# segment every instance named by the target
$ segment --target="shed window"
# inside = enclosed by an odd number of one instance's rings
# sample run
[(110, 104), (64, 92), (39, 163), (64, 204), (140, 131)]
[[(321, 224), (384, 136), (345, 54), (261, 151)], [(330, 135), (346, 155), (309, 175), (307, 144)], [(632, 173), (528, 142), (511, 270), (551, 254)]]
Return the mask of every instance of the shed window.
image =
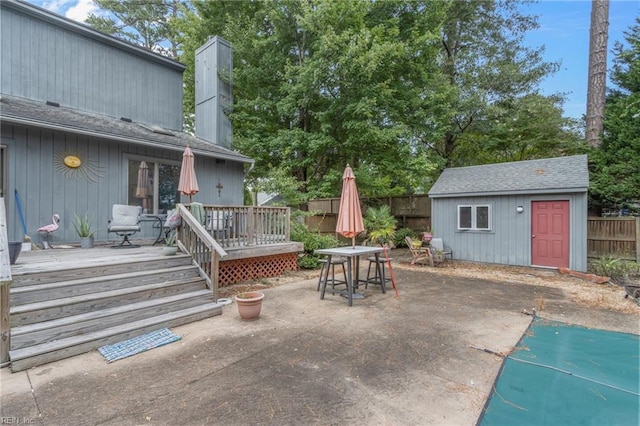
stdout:
[(177, 189), (179, 181), (180, 171), (180, 167), (179, 163), (173, 164), (163, 162), (159, 162), (151, 159), (145, 160), (132, 158), (128, 160), (128, 205), (140, 205), (143, 209), (143, 214), (152, 214), (165, 213), (169, 210), (174, 208), (176, 203), (180, 202), (180, 195)]
[(490, 205), (458, 205), (458, 230), (491, 230), (490, 221)]

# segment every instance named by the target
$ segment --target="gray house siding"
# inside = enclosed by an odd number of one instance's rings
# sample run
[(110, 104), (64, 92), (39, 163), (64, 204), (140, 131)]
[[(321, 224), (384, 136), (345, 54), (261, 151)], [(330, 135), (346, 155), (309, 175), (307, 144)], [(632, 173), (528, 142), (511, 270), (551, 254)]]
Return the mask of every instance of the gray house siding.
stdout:
[[(200, 190), (192, 197), (194, 202), (222, 205), (243, 205), (244, 167), (251, 159), (229, 149), (179, 131), (182, 127), (182, 80), (183, 64), (98, 32), (88, 27), (24, 2), (0, 0), (0, 94), (1, 143), (3, 156), (0, 168), (10, 240), (19, 241), (25, 236), (13, 192), (19, 192), (28, 234), (36, 243), (40, 241), (37, 228), (51, 223), (54, 212), (61, 216), (60, 228), (50, 237), (51, 244), (72, 243), (79, 240), (72, 225), (76, 214), (92, 218), (98, 242), (119, 238), (106, 232), (113, 204), (143, 205), (147, 212), (163, 214), (176, 202), (189, 202), (187, 197), (176, 198), (180, 164), (185, 147), (189, 146), (194, 153), (196, 173)], [(153, 195), (142, 199), (135, 197), (139, 167), (144, 160), (156, 174), (147, 183)], [(155, 237), (160, 232), (151, 219), (143, 222), (143, 231), (133, 237)], [(64, 167), (64, 156), (77, 156), (82, 162), (81, 167)], [(57, 102), (59, 106), (48, 105), (46, 101)], [(173, 130), (169, 133), (157, 127)]]
[[(452, 250), (454, 259), (479, 262), (523, 266), (531, 266), (531, 202), (536, 201), (565, 200), (569, 201), (570, 213), (570, 268), (579, 271), (586, 271), (586, 242), (587, 206), (586, 193), (565, 194), (508, 195), (500, 196), (442, 198), (432, 199), (432, 226), (434, 235), (441, 237)], [(457, 231), (457, 206), (466, 204), (486, 204), (491, 206), (491, 231)], [(524, 209), (523, 213), (517, 213), (516, 208), (521, 205)]]
[[(7, 160), (5, 205), (8, 218), (8, 238), (14, 241), (23, 239), (23, 231), (13, 191), (18, 190), (29, 236), (36, 242), (40, 241), (36, 229), (51, 222), (52, 213), (58, 213), (61, 217), (60, 229), (50, 238), (53, 244), (75, 242), (79, 240), (72, 225), (74, 214), (87, 215), (94, 218), (94, 226), (99, 229), (96, 240), (115, 239), (113, 234), (108, 235), (106, 231), (113, 204), (127, 204), (128, 159), (161, 160), (179, 165), (182, 160), (181, 152), (62, 132), (2, 124), (1, 143), (5, 147)], [(210, 204), (243, 205), (243, 190), (244, 164), (238, 161), (218, 160), (196, 155), (195, 166), (200, 192), (193, 197), (193, 201)], [(55, 169), (54, 162), (57, 153), (70, 151), (99, 168), (100, 174), (95, 183), (83, 177), (67, 177)], [(158, 230), (152, 228), (153, 222), (144, 222), (141, 237), (152, 237), (158, 235)], [(223, 187), (219, 195), (217, 186), (219, 182)], [(181, 202), (188, 202), (188, 198), (183, 197)]]
[(185, 66), (169, 59), (157, 59), (163, 62), (163, 66), (159, 66), (152, 56), (139, 52), (130, 46), (120, 48), (121, 42), (86, 28), (84, 32), (93, 34), (95, 38), (76, 32), (73, 27), (52, 17), (50, 21), (24, 13), (34, 6), (22, 5), (17, 9), (10, 1), (2, 1), (0, 12), (0, 50), (2, 54), (2, 70), (0, 80), (1, 93), (35, 100), (56, 102), (63, 106), (118, 118), (126, 117), (138, 122), (151, 123), (173, 130), (182, 130), (182, 72)]

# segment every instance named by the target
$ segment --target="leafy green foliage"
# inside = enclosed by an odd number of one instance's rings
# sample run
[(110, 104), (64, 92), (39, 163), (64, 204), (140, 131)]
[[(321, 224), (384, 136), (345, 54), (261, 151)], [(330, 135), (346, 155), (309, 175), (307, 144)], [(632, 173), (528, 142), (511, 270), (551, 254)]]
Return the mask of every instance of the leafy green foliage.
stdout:
[(538, 82), (557, 70), (558, 64), (542, 61), (542, 50), (524, 47), (524, 34), (538, 28), (537, 19), (522, 12), (526, 6), (515, 0), (434, 1), (422, 0), (349, 1), (317, 0), (310, 2), (295, 0), (247, 1), (225, 0), (153, 0), (141, 5), (119, 0), (98, 0), (98, 5), (112, 12), (116, 19), (103, 21), (93, 16), (89, 22), (104, 31), (147, 46), (158, 46), (162, 39), (187, 67), (184, 76), (185, 129), (193, 129), (195, 50), (214, 34), (229, 40), (234, 48), (233, 104), (234, 149), (257, 160), (246, 180), (254, 192), (266, 187), (282, 196), (286, 204), (299, 206), (311, 198), (334, 197), (340, 193), (342, 172), (348, 162), (353, 168), (361, 195), (372, 197), (426, 192), (444, 167), (526, 159), (572, 153), (579, 148), (575, 130), (577, 123), (561, 118), (562, 95), (544, 97), (538, 94)]
[(85, 215), (81, 216), (74, 214), (74, 220), (72, 224), (75, 230), (79, 237), (83, 238), (95, 236), (98, 230), (92, 230), (92, 220), (86, 212)]
[(614, 49), (614, 64), (611, 79), (619, 87), (609, 92), (605, 109), (604, 132), (601, 146), (590, 153), (590, 202), (593, 209), (629, 207), (628, 204), (640, 202), (640, 129), (640, 59), (640, 17), (630, 31), (625, 33), (628, 44), (628, 48), (617, 42)]
[(301, 212), (292, 214), (291, 227), (291, 231), (290, 235), (291, 241), (302, 242), (304, 245), (304, 251), (298, 259), (298, 267), (305, 269), (317, 269), (320, 267), (319, 256), (314, 253), (315, 250), (336, 247), (340, 244), (335, 237), (327, 235), (322, 235), (309, 229), (300, 219)]
[(363, 218), (364, 223), (368, 238), (375, 244), (384, 244), (393, 240), (397, 224), (397, 219), (392, 215), (388, 205), (383, 205), (377, 208), (373, 207), (368, 207)]
[(609, 277), (614, 281), (618, 283), (622, 283), (626, 277), (640, 275), (640, 266), (637, 262), (626, 261), (612, 255), (606, 255), (590, 262), (589, 269), (596, 275)]
[(89, 25), (98, 30), (139, 46), (158, 52), (174, 59), (178, 59), (179, 42), (176, 27), (176, 22), (184, 10), (188, 8), (188, 2), (183, 0), (146, 0), (142, 2), (126, 0), (92, 0), (101, 9), (110, 13), (106, 16), (92, 14), (84, 21)]
[(416, 232), (409, 228), (401, 228), (396, 231), (394, 236), (393, 239), (394, 245), (397, 247), (407, 247), (405, 237), (408, 236), (412, 238), (416, 238)]
[(176, 242), (177, 234), (175, 230), (170, 231), (165, 237), (165, 245), (168, 247), (172, 247), (176, 245)]

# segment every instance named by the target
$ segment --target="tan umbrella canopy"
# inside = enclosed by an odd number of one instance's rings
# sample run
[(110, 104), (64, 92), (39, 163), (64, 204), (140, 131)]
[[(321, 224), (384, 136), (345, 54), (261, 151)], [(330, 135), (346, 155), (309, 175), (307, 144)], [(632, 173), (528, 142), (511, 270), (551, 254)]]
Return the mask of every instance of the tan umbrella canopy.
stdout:
[(149, 176), (149, 171), (147, 163), (142, 160), (139, 166), (137, 182), (136, 191), (136, 197), (142, 199), (142, 204), (143, 209), (148, 209), (148, 198), (152, 195), (152, 190), (150, 181)]
[(192, 203), (192, 196), (196, 194), (199, 190), (194, 165), (194, 156), (188, 144), (183, 154), (183, 158), (181, 167), (180, 178), (178, 188), (179, 192), (189, 196), (189, 202)]
[(364, 231), (364, 227), (358, 192), (355, 180), (355, 176), (350, 166), (347, 163), (343, 176), (343, 184), (337, 223), (336, 232), (344, 237), (352, 239), (352, 246), (355, 247), (355, 237), (359, 234)]

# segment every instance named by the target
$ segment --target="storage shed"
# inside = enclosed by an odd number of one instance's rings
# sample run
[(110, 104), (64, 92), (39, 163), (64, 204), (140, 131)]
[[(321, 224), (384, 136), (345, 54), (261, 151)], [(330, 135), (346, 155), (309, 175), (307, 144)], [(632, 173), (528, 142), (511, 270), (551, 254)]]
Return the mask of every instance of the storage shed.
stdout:
[(564, 267), (583, 272), (587, 269), (587, 194), (589, 183), (587, 155), (573, 156), (445, 169), (429, 192), (432, 205), (432, 223), (434, 235), (443, 239), (446, 245), (453, 250), (453, 259), (521, 266)]

